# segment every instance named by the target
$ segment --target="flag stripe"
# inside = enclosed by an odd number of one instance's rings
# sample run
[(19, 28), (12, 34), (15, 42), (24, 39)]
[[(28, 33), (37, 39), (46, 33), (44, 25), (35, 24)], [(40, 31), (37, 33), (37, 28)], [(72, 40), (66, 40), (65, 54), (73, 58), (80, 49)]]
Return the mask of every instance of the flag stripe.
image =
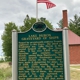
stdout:
[(44, 3), (49, 2), (49, 0), (37, 0), (37, 3)]
[(46, 5), (47, 9), (57, 6), (55, 4), (48, 0), (37, 0), (37, 3), (46, 3)]
[(47, 9), (57, 6), (55, 4), (51, 3), (46, 3)]

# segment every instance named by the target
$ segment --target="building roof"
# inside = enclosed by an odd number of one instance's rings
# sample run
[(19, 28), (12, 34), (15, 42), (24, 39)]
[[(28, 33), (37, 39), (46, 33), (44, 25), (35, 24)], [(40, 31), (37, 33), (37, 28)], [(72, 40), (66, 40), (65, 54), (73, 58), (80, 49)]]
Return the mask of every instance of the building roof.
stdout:
[(68, 30), (68, 39), (69, 45), (73, 45), (80, 44), (80, 36), (76, 35), (75, 33), (70, 30)]
[[(68, 30), (68, 39), (69, 45), (79, 45), (80, 43), (80, 36), (79, 36), (70, 30)], [(59, 31), (60, 30), (61, 31), (63, 29), (59, 28), (54, 29)]]

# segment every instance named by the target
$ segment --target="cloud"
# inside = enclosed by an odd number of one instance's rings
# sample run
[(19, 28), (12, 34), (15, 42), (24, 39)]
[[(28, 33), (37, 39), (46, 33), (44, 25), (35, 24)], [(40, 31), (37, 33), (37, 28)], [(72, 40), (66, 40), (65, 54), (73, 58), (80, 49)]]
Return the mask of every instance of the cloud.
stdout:
[(1, 36), (3, 32), (3, 30), (0, 30), (0, 55), (2, 55), (3, 54), (2, 49), (2, 43)]
[[(0, 0), (0, 34), (1, 36), (4, 30), (5, 25), (3, 24), (11, 22), (17, 23), (15, 24), (18, 25), (18, 26), (23, 24), (23, 21), (27, 14), (31, 17), (35, 17), (36, 19), (36, 0)], [(57, 5), (56, 6), (56, 7), (50, 9), (46, 9), (46, 4), (42, 3), (44, 4), (40, 3), (42, 4), (38, 4), (38, 17), (41, 18), (39, 17), (44, 17), (52, 23), (54, 27), (58, 27), (57, 23), (58, 23), (61, 18), (62, 20), (62, 10), (67, 10), (68, 12), (68, 19), (72, 19), (75, 14), (76, 14), (80, 15), (80, 10), (79, 12), (80, 6), (80, 0), (49, 0)], [(0, 39), (0, 47), (2, 43), (2, 42)]]

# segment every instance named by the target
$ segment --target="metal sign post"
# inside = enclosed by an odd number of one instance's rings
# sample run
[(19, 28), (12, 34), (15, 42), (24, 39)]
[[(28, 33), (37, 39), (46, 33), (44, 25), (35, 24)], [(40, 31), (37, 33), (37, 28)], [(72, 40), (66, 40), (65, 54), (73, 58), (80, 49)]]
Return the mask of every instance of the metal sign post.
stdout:
[(64, 63), (65, 75), (65, 80), (70, 80), (70, 69), (69, 56), (69, 50), (68, 37), (68, 28), (66, 27), (64, 27), (63, 32), (63, 46), (64, 58)]
[(17, 63), (18, 56), (18, 52), (17, 54), (18, 50), (18, 49), (17, 45), (18, 46), (17, 42), (18, 44), (17, 39), (18, 39), (16, 30), (13, 30), (12, 33), (12, 80), (17, 80), (18, 75), (17, 70), (18, 70), (17, 67), (18, 61)]

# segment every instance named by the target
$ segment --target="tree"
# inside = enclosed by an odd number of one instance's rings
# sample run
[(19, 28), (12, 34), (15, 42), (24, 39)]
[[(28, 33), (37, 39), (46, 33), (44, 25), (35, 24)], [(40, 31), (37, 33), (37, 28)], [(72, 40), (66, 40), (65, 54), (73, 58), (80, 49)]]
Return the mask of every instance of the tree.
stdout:
[(73, 31), (75, 33), (80, 36), (80, 18), (76, 13), (74, 16), (74, 20), (70, 19), (69, 25), (69, 29)]
[(57, 23), (60, 28), (63, 28), (63, 19), (62, 19)]
[[(80, 36), (80, 18), (76, 13), (74, 16), (74, 20), (70, 19), (68, 28), (72, 31), (79, 36)], [(62, 19), (57, 23), (60, 28), (64, 27), (62, 26), (63, 22)]]
[[(24, 25), (23, 26), (19, 26), (21, 27), (19, 28), (21, 32), (28, 31), (33, 25), (36, 21), (36, 18), (31, 17), (31, 18), (27, 15), (23, 22), (24, 22)], [(49, 21), (42, 17), (39, 19), (38, 20), (38, 21), (42, 21), (43, 22), (51, 29), (53, 29), (53, 27)]]
[[(19, 27), (14, 24), (16, 23), (10, 22), (6, 24), (5, 23), (5, 28), (4, 32), (2, 36), (2, 42), (3, 40), (2, 47), (3, 51), (5, 56), (10, 57), (12, 57), (12, 30), (15, 29), (15, 30), (23, 32), (29, 30), (36, 21), (36, 19), (31, 17), (31, 18), (27, 15), (23, 22), (24, 22), (24, 25), (23, 26), (19, 26)], [(44, 21), (47, 25), (48, 26), (51, 28), (52, 28), (51, 22), (50, 24), (48, 20), (44, 20)], [(39, 21), (41, 21), (40, 18)]]
[(2, 36), (2, 41), (3, 41), (2, 45), (2, 49), (4, 53), (4, 55), (8, 57), (12, 57), (12, 30), (14, 29), (18, 31), (18, 27), (14, 24), (16, 23), (8, 22), (10, 23), (5, 24), (5, 29)]
[(29, 30), (36, 21), (36, 19), (31, 17), (30, 19), (28, 15), (27, 15), (23, 22), (24, 22), (24, 25), (20, 26), (20, 28), (19, 28), (21, 32), (24, 32)]

